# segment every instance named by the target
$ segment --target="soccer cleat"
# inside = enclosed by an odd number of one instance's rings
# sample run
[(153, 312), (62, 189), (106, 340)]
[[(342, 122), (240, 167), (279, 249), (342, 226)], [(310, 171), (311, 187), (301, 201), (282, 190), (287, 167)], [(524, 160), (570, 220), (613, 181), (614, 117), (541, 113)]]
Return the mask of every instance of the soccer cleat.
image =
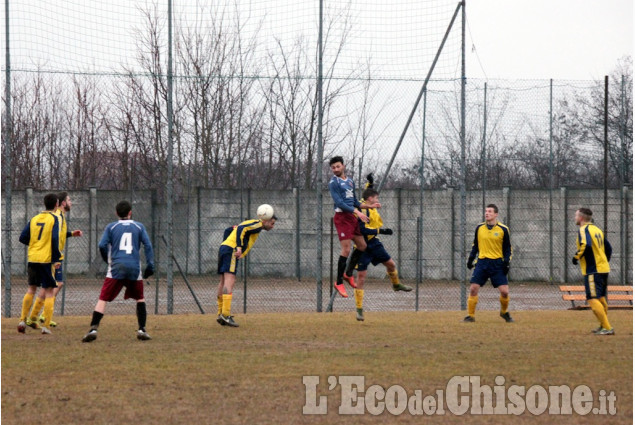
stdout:
[(97, 339), (97, 331), (96, 329), (92, 329), (82, 338), (82, 342), (91, 342)]
[(596, 334), (602, 330), (603, 329), (602, 326), (600, 326), (597, 328), (592, 330), (591, 333)]
[(25, 322), (24, 321), (20, 321), (17, 327), (18, 332), (21, 333), (25, 333), (26, 326), (27, 326)]
[(340, 284), (334, 283), (334, 287), (339, 293), (343, 298), (348, 298), (348, 295), (345, 288), (343, 283)]
[(354, 280), (353, 274), (349, 275), (345, 272), (343, 275), (343, 279), (347, 281), (352, 288), (357, 288), (357, 286)]
[(608, 329), (603, 328), (594, 334), (599, 335), (615, 335), (614, 328)]
[(463, 322), (475, 322), (475, 318), (472, 316), (469, 315), (467, 316), (463, 319)]
[(26, 321), (26, 326), (30, 327), (33, 329), (38, 329), (40, 328), (36, 321), (34, 321), (29, 318), (27, 318)]
[[(44, 324), (45, 322), (45, 317), (41, 314), (38, 319), (38, 320), (40, 324)], [(56, 327), (57, 325), (57, 323), (52, 320), (50, 322), (50, 327)]]
[(234, 327), (239, 327), (239, 325), (233, 320), (233, 316), (226, 316), (222, 315), (220, 316), (227, 326)]
[(43, 326), (41, 328), (41, 333), (44, 335), (51, 335), (52, 333), (47, 327)]
[(358, 321), (364, 321), (363, 309), (362, 308), (358, 308), (357, 310), (356, 308), (357, 314), (356, 318), (357, 320)]
[(500, 313), (500, 317), (504, 319), (507, 323), (511, 323), (515, 321), (513, 319), (510, 315), (509, 312), (505, 312), (507, 313)]
[(147, 340), (151, 340), (152, 339), (149, 334), (145, 331), (141, 329), (140, 328), (137, 332), (137, 339), (145, 341)]
[(393, 289), (395, 292), (400, 291), (408, 292), (412, 291), (413, 288), (410, 286), (404, 285), (400, 283), (396, 285), (393, 285)]
[(223, 319), (221, 314), (220, 313), (217, 317), (216, 321), (222, 326), (226, 326), (227, 324), (224, 319)]

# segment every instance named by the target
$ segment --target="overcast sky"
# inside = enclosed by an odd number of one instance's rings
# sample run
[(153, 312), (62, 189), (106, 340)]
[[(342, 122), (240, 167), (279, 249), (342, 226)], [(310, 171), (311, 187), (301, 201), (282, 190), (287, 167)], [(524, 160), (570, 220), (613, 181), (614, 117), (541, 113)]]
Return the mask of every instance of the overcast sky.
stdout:
[[(467, 0), (468, 33), (466, 38), (467, 76), (471, 78), (598, 80), (615, 69), (618, 59), (633, 52), (633, 0)], [(88, 2), (84, 0), (23, 0), (11, 3), (12, 42), (12, 62), (14, 69), (32, 68), (37, 64), (52, 70), (111, 70), (121, 63), (129, 63), (136, 59), (135, 28), (144, 25), (139, 9), (149, 8), (150, 0), (112, 0), (108, 2)], [(459, 0), (422, 1), (418, 0), (352, 0), (350, 4), (333, 0), (324, 0), (327, 11), (349, 6), (353, 31), (341, 60), (343, 74), (367, 57), (372, 57), (376, 75), (397, 78), (424, 78)], [(252, 26), (245, 27), (246, 39), (262, 18), (265, 23), (259, 34), (260, 48), (270, 48), (274, 39), (290, 45), (301, 32), (310, 40), (316, 38), (317, 0), (239, 0), (235, 4)], [(432, 78), (460, 78), (460, 23), (458, 19)], [(220, 5), (222, 11), (231, 10), (232, 0), (177, 0), (177, 26), (182, 18), (191, 20), (198, 17), (195, 5)], [(157, 0), (164, 14), (167, 0)], [(263, 49), (256, 56), (267, 57)], [(0, 36), (4, 49), (4, 31)]]
[[(546, 78), (563, 79), (599, 79), (615, 68), (618, 59), (633, 52), (633, 0), (467, 0), (466, 8), (469, 31), (466, 38), (469, 77), (524, 79)], [(484, 74), (477, 60), (477, 54), (484, 70)], [(476, 53), (470, 48), (473, 42)]]

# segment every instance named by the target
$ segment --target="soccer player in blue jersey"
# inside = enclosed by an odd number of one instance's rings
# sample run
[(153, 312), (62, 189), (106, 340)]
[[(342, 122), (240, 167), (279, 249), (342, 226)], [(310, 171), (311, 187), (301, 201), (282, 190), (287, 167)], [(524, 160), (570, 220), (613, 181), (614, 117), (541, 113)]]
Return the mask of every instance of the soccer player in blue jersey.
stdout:
[(605, 238), (603, 233), (592, 221), (592, 211), (587, 208), (580, 208), (575, 213), (575, 224), (580, 227), (576, 240), (577, 250), (572, 259), (574, 265), (579, 264), (584, 278), (585, 289), (587, 301), (600, 324), (599, 328), (592, 331), (597, 335), (614, 335), (615, 333), (608, 319), (607, 288), (610, 269), (609, 263), (612, 252), (612, 248), (609, 242)]
[[(45, 293), (44, 308), (46, 319), (41, 329), (42, 334), (51, 334), (49, 328), (54, 306), (54, 297), (53, 292), (56, 285), (54, 270), (60, 266), (59, 235), (59, 222), (55, 212), (58, 205), (58, 199), (56, 194), (50, 193), (44, 196), (44, 205), (46, 209), (32, 218), (22, 231), (18, 241), (28, 246), (28, 261), (27, 265), (28, 279), (28, 289), (23, 299), (20, 320), (17, 328), (19, 333), (24, 333), (27, 326), (26, 320), (33, 304), (34, 297), (38, 287), (42, 287)], [(37, 322), (31, 322), (28, 326), (38, 330)]]
[(485, 210), (485, 222), (479, 224), (476, 228), (473, 246), (466, 265), (468, 269), (474, 268), (474, 262), (478, 254), (478, 260), (470, 281), (470, 293), (468, 299), (468, 316), (464, 317), (464, 322), (475, 322), (475, 314), (479, 289), (490, 279), (494, 288), (498, 288), (500, 295), (499, 299), (501, 304), (500, 315), (506, 322), (514, 322), (508, 311), (509, 299), (509, 292), (507, 275), (509, 271), (512, 254), (512, 249), (509, 228), (498, 221), (498, 207), (494, 204), (488, 204)]
[[(364, 321), (363, 309), (364, 287), (368, 266), (371, 262), (374, 266), (381, 264), (385, 266), (394, 291), (403, 291), (408, 292), (412, 290), (412, 287), (400, 283), (395, 262), (391, 257), (379, 239), (379, 235), (393, 235), (392, 229), (383, 227), (383, 221), (379, 212), (375, 209), (366, 209), (365, 212), (370, 221), (366, 223), (359, 221), (360, 230), (367, 244), (366, 250), (362, 254), (358, 264), (349, 264), (346, 273), (350, 277), (355, 266), (357, 266), (358, 276), (354, 293), (358, 321)], [(365, 203), (374, 204), (379, 203), (379, 193), (372, 186), (372, 174), (367, 177), (369, 182), (363, 192), (362, 197)]]
[(274, 214), (271, 219), (266, 220), (256, 219), (252, 219), (241, 222), (239, 225), (227, 228), (224, 234), (224, 239), (219, 249), (218, 258), (218, 273), (220, 277), (217, 294), (218, 311), (217, 322), (221, 325), (235, 327), (239, 326), (233, 319), (231, 312), (231, 305), (233, 294), (233, 287), (235, 283), (237, 264), (238, 260), (245, 257), (251, 249), (258, 238), (262, 230), (268, 231), (273, 229), (278, 218)]
[(357, 264), (366, 247), (366, 243), (358, 225), (358, 219), (365, 223), (369, 222), (369, 218), (356, 208), (380, 208), (381, 204), (360, 203), (355, 194), (355, 186), (353, 180), (346, 176), (344, 162), (342, 156), (334, 156), (329, 163), (334, 175), (329, 182), (329, 190), (334, 202), (335, 215), (333, 219), (341, 247), (340, 256), (338, 260), (337, 278), (334, 286), (342, 297), (349, 297), (342, 282), (345, 278), (352, 287), (356, 288), (353, 277), (345, 274), (347, 261), (351, 250), (352, 241), (354, 241), (356, 248), (351, 257), (351, 264)]
[[(100, 322), (104, 315), (106, 303), (114, 300), (123, 288), (126, 288), (124, 299), (134, 298), (137, 302), (136, 311), (138, 323), (137, 338), (142, 341), (151, 339), (145, 328), (147, 314), (143, 286), (143, 280), (154, 274), (154, 257), (152, 245), (144, 225), (131, 219), (132, 213), (132, 205), (127, 201), (120, 201), (115, 208), (119, 220), (107, 225), (98, 246), (102, 257), (108, 264), (107, 274), (102, 287), (99, 299), (94, 310), (89, 332), (83, 337), (82, 342), (91, 342), (97, 338), (97, 332)], [(144, 245), (146, 264), (145, 271), (141, 274), (140, 249), (140, 244)]]
[[(61, 256), (59, 261), (60, 267), (55, 270), (55, 278), (57, 285), (53, 292), (53, 302), (64, 284), (64, 276), (63, 272), (64, 266), (64, 252), (66, 241), (68, 237), (81, 237), (83, 233), (81, 230), (68, 231), (65, 214), (71, 210), (72, 202), (70, 197), (67, 192), (61, 192), (57, 194), (59, 203), (58, 207), (54, 213), (58, 216), (59, 226), (59, 248)], [(38, 317), (45, 300), (45, 290), (41, 289), (36, 300), (30, 316), (26, 319), (27, 326), (33, 326), (30, 324), (38, 320), (40, 324), (45, 322), (44, 313)], [(50, 324), (51, 327), (56, 327), (58, 324), (51, 319)]]

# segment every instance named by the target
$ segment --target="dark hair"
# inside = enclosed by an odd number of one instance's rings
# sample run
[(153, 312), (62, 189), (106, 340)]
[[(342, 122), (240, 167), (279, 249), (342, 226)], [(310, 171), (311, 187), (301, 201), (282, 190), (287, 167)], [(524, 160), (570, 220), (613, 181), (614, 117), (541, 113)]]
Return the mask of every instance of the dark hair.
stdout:
[(329, 165), (333, 165), (335, 163), (339, 162), (343, 164), (344, 164), (344, 160), (342, 156), (335, 156), (330, 159)]
[(376, 190), (370, 187), (366, 189), (365, 189), (362, 194), (362, 198), (365, 200), (368, 200), (368, 198), (374, 196), (379, 195), (379, 192)]
[(49, 193), (44, 196), (44, 203), (46, 210), (52, 210), (57, 206), (58, 202), (58, 198), (56, 194), (54, 193)]
[(116, 210), (118, 217), (122, 218), (122, 219), (127, 217), (130, 212), (132, 208), (130, 202), (126, 201), (120, 201), (116, 206)]
[(591, 221), (593, 213), (592, 212), (589, 208), (586, 208), (583, 207), (578, 209), (578, 210), (582, 215), (586, 216), (586, 219)]
[(492, 208), (496, 214), (497, 212), (498, 214), (498, 207), (494, 204), (489, 204), (485, 207), (488, 208)]
[(57, 193), (57, 197), (58, 199), (60, 204), (65, 201), (68, 196), (68, 192), (65, 191)]

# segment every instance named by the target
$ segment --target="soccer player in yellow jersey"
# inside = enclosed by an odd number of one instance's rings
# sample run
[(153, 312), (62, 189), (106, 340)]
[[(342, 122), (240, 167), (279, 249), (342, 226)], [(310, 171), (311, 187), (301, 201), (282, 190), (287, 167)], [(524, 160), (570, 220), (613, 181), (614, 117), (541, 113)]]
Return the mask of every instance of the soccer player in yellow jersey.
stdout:
[(227, 325), (233, 327), (239, 326), (233, 319), (231, 315), (231, 304), (236, 275), (237, 265), (238, 260), (245, 257), (253, 246), (262, 230), (272, 230), (278, 218), (274, 215), (271, 219), (267, 220), (253, 219), (244, 221), (238, 225), (225, 229), (224, 240), (219, 248), (218, 261), (218, 272), (220, 279), (217, 295), (218, 311), (217, 322), (223, 326)]
[[(389, 228), (383, 228), (383, 221), (377, 209), (372, 208), (368, 208), (362, 211), (370, 220), (366, 223), (359, 219), (360, 230), (366, 242), (366, 249), (362, 254), (357, 264), (350, 263), (345, 275), (352, 276), (354, 267), (357, 266), (358, 273), (357, 278), (357, 284), (354, 293), (358, 321), (364, 321), (363, 308), (364, 288), (368, 265), (371, 263), (375, 266), (379, 264), (384, 265), (391, 281), (393, 290), (398, 291), (410, 292), (412, 287), (400, 283), (395, 262), (391, 257), (378, 237), (380, 234), (385, 235), (392, 235), (393, 231)], [(372, 188), (372, 174), (367, 177), (368, 183), (362, 195), (363, 198), (362, 203), (371, 204), (379, 204), (379, 194), (376, 190)]]
[(473, 246), (467, 262), (468, 269), (474, 268), (474, 262), (478, 254), (478, 260), (470, 281), (470, 294), (468, 298), (468, 316), (464, 317), (464, 322), (475, 322), (475, 313), (478, 300), (479, 289), (490, 279), (494, 288), (498, 288), (500, 295), (499, 299), (501, 304), (500, 315), (506, 322), (514, 322), (508, 311), (509, 299), (509, 292), (507, 275), (509, 271), (512, 254), (512, 249), (509, 228), (498, 221), (498, 207), (494, 204), (488, 204), (485, 210), (485, 222), (479, 224), (476, 228)]
[[(53, 291), (53, 302), (64, 284), (63, 269), (64, 251), (67, 237), (79, 237), (83, 234), (81, 230), (68, 231), (65, 214), (71, 210), (72, 203), (70, 197), (67, 192), (61, 192), (57, 194), (59, 205), (55, 212), (57, 216), (60, 225), (59, 232), (60, 267), (55, 270), (55, 279), (57, 283), (57, 287)], [(45, 290), (42, 288), (39, 293), (30, 316), (26, 321), (27, 326), (32, 326), (32, 323), (38, 321), (38, 316), (45, 300)], [(39, 316), (39, 322), (44, 323), (46, 319), (43, 314)], [(58, 324), (51, 319), (50, 324), (51, 327), (56, 327)]]
[(612, 252), (611, 244), (606, 240), (602, 231), (592, 223), (592, 211), (587, 208), (580, 208), (575, 213), (575, 224), (580, 227), (576, 241), (577, 251), (571, 260), (575, 266), (579, 263), (584, 279), (585, 289), (587, 301), (601, 326), (593, 331), (596, 335), (615, 335), (614, 331), (608, 320), (607, 287), (607, 282), (610, 269), (609, 262)]
[[(19, 241), (28, 246), (28, 262), (27, 266), (28, 276), (28, 288), (23, 300), (18, 332), (24, 333), (27, 326), (26, 319), (31, 309), (37, 288), (41, 286), (45, 291), (44, 309), (46, 320), (41, 330), (43, 334), (51, 334), (49, 328), (54, 306), (53, 291), (56, 286), (54, 271), (60, 265), (59, 236), (59, 221), (54, 212), (58, 205), (58, 199), (56, 194), (50, 193), (44, 197), (44, 203), (46, 210), (33, 217), (20, 234)], [(38, 329), (37, 323), (33, 322), (30, 327)]]

